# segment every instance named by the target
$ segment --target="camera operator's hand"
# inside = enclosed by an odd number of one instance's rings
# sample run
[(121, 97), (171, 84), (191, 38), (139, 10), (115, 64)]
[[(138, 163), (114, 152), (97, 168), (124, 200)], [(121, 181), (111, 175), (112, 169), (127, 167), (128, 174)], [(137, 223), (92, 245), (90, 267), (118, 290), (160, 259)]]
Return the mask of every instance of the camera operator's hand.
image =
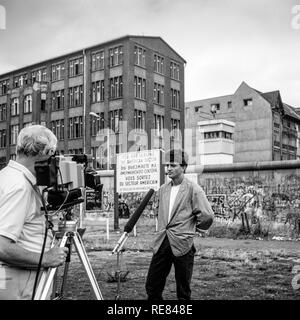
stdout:
[(69, 250), (65, 247), (53, 247), (53, 248), (46, 252), (45, 252), (42, 263), (43, 267), (55, 267), (59, 266), (63, 264), (67, 256)]

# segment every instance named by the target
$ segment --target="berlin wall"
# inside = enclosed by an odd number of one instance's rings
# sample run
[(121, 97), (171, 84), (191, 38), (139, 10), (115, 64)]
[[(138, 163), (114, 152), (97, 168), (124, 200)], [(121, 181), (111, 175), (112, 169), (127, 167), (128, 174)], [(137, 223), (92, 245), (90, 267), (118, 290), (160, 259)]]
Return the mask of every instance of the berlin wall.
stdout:
[(293, 224), (299, 222), (300, 202), (300, 160), (290, 160), (288, 161), (256, 162), (252, 163), (241, 163), (221, 165), (212, 165), (201, 168), (191, 166), (188, 171), (190, 173), (197, 173), (198, 183), (202, 186), (208, 197), (213, 207), (216, 216), (227, 218), (233, 217), (239, 211), (248, 213), (250, 220), (253, 216), (266, 219), (266, 220)]
[[(241, 219), (241, 214), (246, 212), (250, 224), (256, 221), (254, 219), (262, 219), (271, 223), (280, 223), (289, 226), (299, 234), (300, 210), (300, 160), (290, 160), (288, 161), (256, 162), (219, 165), (195, 166), (188, 166), (187, 173), (196, 175), (198, 184), (202, 186), (212, 206), (217, 218), (228, 219), (232, 220), (237, 219)], [(113, 201), (113, 171), (101, 173), (101, 180), (104, 185), (103, 190), (103, 198), (104, 202)], [(122, 198), (127, 200), (129, 207), (133, 209), (138, 206), (144, 194), (123, 194)], [(155, 211), (157, 199), (155, 194), (146, 209), (145, 214)]]

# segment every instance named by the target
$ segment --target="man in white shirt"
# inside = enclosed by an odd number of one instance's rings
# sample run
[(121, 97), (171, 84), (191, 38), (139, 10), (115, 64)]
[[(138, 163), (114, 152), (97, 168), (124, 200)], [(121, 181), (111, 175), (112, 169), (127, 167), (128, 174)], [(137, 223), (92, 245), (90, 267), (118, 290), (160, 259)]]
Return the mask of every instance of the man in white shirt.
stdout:
[(191, 296), (190, 284), (192, 276), (195, 250), (193, 238), (196, 234), (197, 229), (206, 230), (211, 226), (214, 214), (205, 194), (202, 188), (198, 185), (184, 177), (184, 173), (187, 167), (187, 154), (181, 150), (171, 150), (165, 157), (170, 160), (166, 163), (168, 175), (171, 181), (162, 185), (158, 192), (159, 203), (158, 212), (158, 232), (153, 245), (153, 254), (148, 273), (146, 283), (146, 290), (149, 300), (159, 300), (163, 299), (162, 295), (167, 277), (174, 263), (177, 292), (177, 298), (180, 300), (189, 300)]
[[(48, 129), (43, 126), (38, 125), (34, 125), (22, 129), (18, 137), (16, 149), (16, 161), (11, 160), (7, 166), (0, 171), (0, 300), (8, 300), (31, 299), (36, 273), (40, 257), (44, 236), (46, 219), (44, 215), (41, 211), (41, 196), (36, 185), (36, 174), (34, 168), (35, 162), (46, 160), (55, 153), (57, 140), (54, 134)], [(42, 264), (42, 268), (54, 267), (62, 265), (68, 252), (68, 248), (63, 248), (55, 247), (51, 249), (50, 244), (52, 237), (50, 233), (47, 236), (46, 251), (43, 257)]]

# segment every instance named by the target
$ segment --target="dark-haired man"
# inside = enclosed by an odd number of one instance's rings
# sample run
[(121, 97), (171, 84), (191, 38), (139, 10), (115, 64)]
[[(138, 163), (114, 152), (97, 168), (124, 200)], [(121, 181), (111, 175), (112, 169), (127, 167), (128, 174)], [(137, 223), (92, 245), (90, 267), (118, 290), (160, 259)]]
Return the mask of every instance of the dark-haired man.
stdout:
[(185, 178), (184, 174), (187, 167), (187, 156), (185, 152), (181, 150), (171, 150), (166, 156), (167, 161), (166, 163), (167, 173), (171, 181), (162, 185), (158, 192), (159, 203), (158, 212), (158, 233), (154, 241), (153, 248), (153, 254), (148, 273), (146, 283), (146, 290), (149, 300), (158, 300), (163, 299), (162, 295), (167, 277), (174, 263), (175, 275), (177, 291), (177, 298), (180, 300), (190, 300), (191, 296), (190, 282), (192, 277), (195, 249), (193, 241), (197, 229), (206, 230), (211, 226), (214, 214), (205, 194), (201, 187)]

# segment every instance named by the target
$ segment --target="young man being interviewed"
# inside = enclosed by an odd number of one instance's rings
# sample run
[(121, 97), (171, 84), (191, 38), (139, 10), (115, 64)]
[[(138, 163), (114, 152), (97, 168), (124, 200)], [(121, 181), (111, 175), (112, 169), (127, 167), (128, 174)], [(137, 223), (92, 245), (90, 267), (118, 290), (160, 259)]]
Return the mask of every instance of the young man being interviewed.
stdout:
[(193, 269), (195, 249), (193, 239), (197, 234), (196, 230), (207, 230), (212, 224), (214, 215), (212, 209), (202, 188), (197, 184), (187, 179), (184, 175), (188, 163), (186, 153), (181, 150), (171, 150), (165, 156), (166, 163), (165, 164), (170, 181), (161, 186), (158, 192), (158, 198), (159, 202), (158, 211), (158, 232), (153, 244), (153, 255), (148, 272), (146, 283), (146, 290), (149, 300), (161, 300), (167, 277), (173, 264), (175, 269), (175, 276), (178, 300), (191, 300), (191, 291), (190, 286)]

